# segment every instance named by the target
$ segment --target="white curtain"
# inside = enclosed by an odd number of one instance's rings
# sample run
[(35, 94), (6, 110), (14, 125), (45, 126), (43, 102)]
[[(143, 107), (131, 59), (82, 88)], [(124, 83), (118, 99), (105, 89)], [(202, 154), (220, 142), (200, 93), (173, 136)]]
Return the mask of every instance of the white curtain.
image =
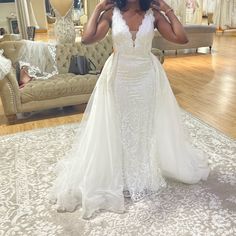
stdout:
[(207, 13), (214, 13), (215, 6), (216, 4), (216, 0), (208, 0), (207, 3), (208, 3), (207, 6)]
[(232, 27), (236, 28), (236, 0), (233, 0), (233, 7), (232, 20), (231, 25), (232, 23)]
[(207, 15), (208, 9), (208, 0), (203, 0), (203, 15)]
[(166, 1), (168, 4), (169, 5), (173, 8), (176, 15), (179, 19), (182, 24), (185, 24), (186, 22), (186, 0), (166, 0)]
[(27, 27), (32, 26), (38, 27), (37, 21), (36, 21), (33, 9), (30, 0), (16, 0), (16, 4), (18, 23), (21, 35), (23, 39), (27, 39), (28, 38), (27, 33)]
[(2, 48), (0, 51), (0, 80), (4, 79), (6, 75), (10, 72), (11, 68), (12, 65), (11, 60), (8, 59), (3, 56), (3, 52), (4, 52)]
[(201, 0), (194, 0), (195, 8), (193, 12), (193, 14), (191, 22), (193, 24), (200, 24), (202, 23), (203, 9), (203, 1)]
[(186, 0), (177, 0), (178, 2), (178, 13), (181, 18), (181, 22), (184, 24), (186, 24)]
[(213, 20), (217, 27), (223, 29), (227, 29), (228, 27), (232, 27), (233, 8), (234, 4), (234, 0), (216, 0), (216, 2), (214, 14)]
[(85, 12), (88, 17), (89, 18), (94, 10), (95, 6), (101, 1), (97, 0), (86, 0), (88, 1), (84, 1), (86, 2), (85, 11)]
[(186, 0), (186, 23), (193, 24), (200, 24), (202, 23), (203, 9), (203, 0)]
[(29, 25), (27, 26), (35, 26), (36, 28), (39, 27), (36, 19), (32, 5), (31, 0), (25, 0), (27, 1), (27, 5), (29, 18)]
[(214, 13), (216, 2), (216, 0), (203, 0), (203, 14), (206, 15), (209, 13)]

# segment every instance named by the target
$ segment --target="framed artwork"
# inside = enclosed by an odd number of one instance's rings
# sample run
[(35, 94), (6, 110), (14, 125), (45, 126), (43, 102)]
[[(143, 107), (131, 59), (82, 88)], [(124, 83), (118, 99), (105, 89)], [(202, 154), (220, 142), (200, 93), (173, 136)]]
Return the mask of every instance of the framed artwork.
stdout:
[(11, 2), (15, 2), (15, 0), (0, 0), (0, 3), (6, 3)]
[(6, 3), (15, 2), (15, 0), (0, 0), (0, 3)]
[(10, 33), (17, 34), (19, 34), (19, 30), (17, 18), (8, 18), (9, 25), (10, 31)]

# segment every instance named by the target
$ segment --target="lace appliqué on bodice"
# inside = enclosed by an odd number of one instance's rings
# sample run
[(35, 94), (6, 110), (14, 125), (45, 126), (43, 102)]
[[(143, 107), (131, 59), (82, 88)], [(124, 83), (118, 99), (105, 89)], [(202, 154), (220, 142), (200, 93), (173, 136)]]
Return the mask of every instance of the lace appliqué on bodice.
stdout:
[(73, 20), (73, 16), (72, 18), (73, 12), (73, 4), (70, 9), (68, 11), (64, 16), (61, 16), (57, 9), (53, 8), (54, 11), (56, 15), (56, 20), (54, 28), (55, 35), (58, 43), (74, 43), (75, 41), (76, 35)]
[(136, 33), (134, 38), (133, 39), (132, 33), (129, 28), (129, 27), (123, 17), (119, 8), (115, 7), (113, 11), (112, 22), (112, 28), (113, 44), (115, 51), (131, 54), (129, 53), (148, 54), (151, 52), (152, 44), (152, 40), (154, 36), (154, 20), (155, 20), (152, 9), (147, 10), (144, 15), (141, 23)]

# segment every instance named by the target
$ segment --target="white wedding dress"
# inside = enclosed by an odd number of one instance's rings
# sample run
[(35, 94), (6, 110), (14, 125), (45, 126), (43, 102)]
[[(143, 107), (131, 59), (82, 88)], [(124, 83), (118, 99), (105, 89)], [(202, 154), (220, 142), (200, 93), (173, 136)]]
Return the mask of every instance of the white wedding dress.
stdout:
[(129, 197), (134, 201), (138, 201), (148, 195), (165, 189), (167, 177), (186, 183), (191, 184), (207, 179), (209, 172), (207, 156), (200, 150), (194, 148), (188, 133), (182, 122), (180, 110), (162, 66), (157, 58), (151, 53), (152, 41), (154, 34), (154, 18), (152, 8), (147, 11), (133, 41), (132, 34), (119, 9), (115, 7), (113, 12), (112, 27), (112, 32), (114, 51), (107, 60), (90, 98), (71, 149), (64, 158), (57, 163), (56, 171), (57, 177), (48, 196), (53, 204), (57, 203), (57, 209), (61, 211), (73, 211), (79, 207), (83, 218), (90, 218), (95, 211), (102, 209), (117, 212), (124, 212), (124, 197)]

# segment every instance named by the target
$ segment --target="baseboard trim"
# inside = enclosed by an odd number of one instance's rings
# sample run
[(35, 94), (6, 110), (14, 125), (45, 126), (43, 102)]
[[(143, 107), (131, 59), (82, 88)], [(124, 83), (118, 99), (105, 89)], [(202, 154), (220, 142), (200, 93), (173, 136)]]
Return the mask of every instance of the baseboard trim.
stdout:
[(46, 29), (36, 29), (36, 33), (47, 33), (48, 30)]

